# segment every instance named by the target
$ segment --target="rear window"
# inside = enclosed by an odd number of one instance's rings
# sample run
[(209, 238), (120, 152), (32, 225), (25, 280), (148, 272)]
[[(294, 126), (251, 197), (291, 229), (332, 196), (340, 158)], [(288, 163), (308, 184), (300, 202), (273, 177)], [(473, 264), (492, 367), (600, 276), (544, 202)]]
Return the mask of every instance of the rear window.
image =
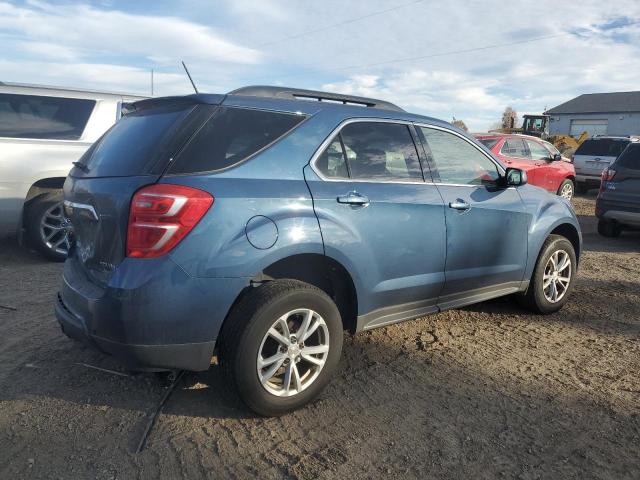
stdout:
[(494, 146), (498, 143), (499, 139), (484, 139), (480, 138), (482, 139), (478, 139), (485, 147), (491, 150)]
[(616, 165), (617, 166), (635, 170), (640, 170), (640, 143), (633, 143), (629, 145), (619, 157), (615, 163), (614, 170)]
[(0, 94), (0, 137), (33, 139), (76, 140), (80, 138), (85, 128), (96, 102), (94, 100), (44, 96), (8, 94)]
[(219, 170), (235, 165), (251, 156), (277, 140), (297, 125), (306, 117), (302, 115), (240, 108), (220, 107), (211, 117), (182, 151), (170, 169), (170, 173), (178, 174), (204, 172)]
[(175, 150), (175, 141), (180, 137), (175, 134), (184, 122), (183, 121), (194, 109), (193, 105), (180, 104), (166, 106), (125, 115), (108, 131), (92, 147), (79, 161), (87, 167), (84, 172), (74, 169), (74, 175), (92, 177), (117, 176), (126, 176), (152, 173), (154, 166), (162, 159), (164, 166), (168, 162), (171, 152)]
[(630, 142), (626, 140), (604, 139), (590, 139), (581, 144), (576, 151), (575, 155), (618, 157)]

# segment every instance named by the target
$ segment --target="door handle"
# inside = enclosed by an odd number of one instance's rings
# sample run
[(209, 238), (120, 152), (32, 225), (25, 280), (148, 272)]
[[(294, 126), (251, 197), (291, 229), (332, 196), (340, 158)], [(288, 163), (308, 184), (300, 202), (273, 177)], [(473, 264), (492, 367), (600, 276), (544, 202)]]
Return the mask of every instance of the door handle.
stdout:
[(449, 207), (454, 209), (459, 210), (465, 211), (470, 209), (471, 208), (470, 204), (460, 199), (455, 200), (457, 201), (451, 202), (449, 203)]
[(338, 203), (354, 205), (361, 206), (365, 206), (370, 203), (368, 197), (358, 193), (359, 192), (352, 191), (345, 195), (339, 196), (337, 198)]

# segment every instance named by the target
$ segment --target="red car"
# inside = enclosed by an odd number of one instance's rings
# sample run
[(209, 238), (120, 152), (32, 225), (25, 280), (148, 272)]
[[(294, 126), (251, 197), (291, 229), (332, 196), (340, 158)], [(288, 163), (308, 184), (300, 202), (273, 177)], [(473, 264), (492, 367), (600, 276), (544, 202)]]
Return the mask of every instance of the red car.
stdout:
[(527, 171), (528, 183), (543, 188), (548, 191), (569, 199), (573, 196), (575, 189), (575, 172), (574, 167), (570, 160), (561, 156), (560, 152), (551, 144), (539, 138), (525, 135), (513, 134), (476, 134), (476, 138), (497, 156), (508, 167), (514, 167)]

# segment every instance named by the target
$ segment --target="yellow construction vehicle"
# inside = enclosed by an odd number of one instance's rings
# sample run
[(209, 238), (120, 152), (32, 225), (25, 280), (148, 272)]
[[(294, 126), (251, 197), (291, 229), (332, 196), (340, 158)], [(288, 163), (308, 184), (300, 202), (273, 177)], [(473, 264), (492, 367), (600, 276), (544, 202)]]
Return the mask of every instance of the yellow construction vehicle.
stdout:
[(547, 115), (523, 115), (523, 123), (521, 128), (505, 128), (496, 130), (492, 130), (493, 132), (508, 133), (519, 133), (538, 137), (551, 143), (565, 156), (571, 155), (589, 136), (588, 132), (583, 132), (577, 139), (568, 135), (549, 135), (549, 129), (550, 117)]

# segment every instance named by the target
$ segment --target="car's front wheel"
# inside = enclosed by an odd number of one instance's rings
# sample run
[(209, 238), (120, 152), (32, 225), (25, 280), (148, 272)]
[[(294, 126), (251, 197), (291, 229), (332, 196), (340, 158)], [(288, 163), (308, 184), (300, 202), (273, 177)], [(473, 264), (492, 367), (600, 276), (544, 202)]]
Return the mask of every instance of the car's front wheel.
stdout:
[(70, 245), (70, 223), (65, 217), (63, 211), (63, 195), (61, 191), (55, 191), (41, 195), (30, 202), (25, 212), (26, 237), (29, 244), (41, 253), (50, 259), (58, 261), (65, 261)]
[(312, 400), (318, 395), (330, 380), (338, 364), (341, 354), (343, 330), (340, 314), (334, 302), (322, 290), (303, 282), (291, 280), (270, 281), (250, 291), (233, 310), (225, 322), (219, 349), (221, 366), (228, 379), (236, 389), (240, 397), (253, 411), (266, 416), (277, 416), (298, 408)]
[(558, 189), (557, 194), (558, 195), (570, 201), (574, 194), (574, 185), (573, 181), (569, 179), (565, 179), (561, 184)]
[(539, 256), (528, 288), (525, 294), (518, 297), (521, 303), (528, 308), (538, 313), (547, 314), (555, 312), (561, 309), (567, 301), (574, 282), (577, 271), (577, 262), (574, 247), (566, 238), (558, 235), (550, 235), (544, 243)]

